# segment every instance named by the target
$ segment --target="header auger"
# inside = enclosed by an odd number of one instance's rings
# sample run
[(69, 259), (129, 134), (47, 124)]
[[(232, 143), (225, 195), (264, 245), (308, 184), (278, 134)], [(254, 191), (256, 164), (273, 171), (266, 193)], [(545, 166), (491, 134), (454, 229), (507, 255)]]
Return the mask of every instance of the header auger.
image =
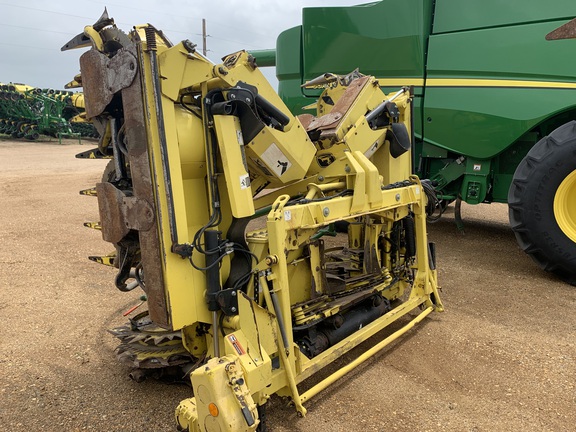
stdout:
[[(182, 401), (176, 410), (177, 430), (198, 431), (252, 431), (261, 428), (261, 410), (273, 394), (290, 398), (299, 414), (306, 415), (305, 402), (399, 337), (434, 311), (443, 311), (437, 283), (434, 245), (428, 243), (426, 228), (426, 193), (421, 180), (411, 174), (411, 88), (402, 88), (384, 95), (373, 76), (359, 76), (348, 82), (338, 81), (328, 86), (318, 103), (317, 116), (294, 117), (262, 75), (252, 57), (242, 50), (229, 55), (216, 65), (200, 54), (188, 39), (174, 45), (152, 25), (137, 26), (126, 36), (105, 13), (98, 22), (67, 44), (65, 48), (90, 47), (80, 58), (87, 117), (106, 129), (98, 153), (114, 157), (96, 190), (103, 239), (113, 244), (117, 251), (98, 260), (118, 267), (115, 286), (122, 291), (144, 290), (149, 311), (132, 319), (130, 326), (112, 331), (123, 341), (118, 355), (140, 371), (179, 367), (189, 373), (195, 397)], [(304, 380), (383, 329), (387, 335), (349, 364), (302, 392)], [(350, 221), (346, 237), (324, 242), (334, 222)], [(396, 332), (386, 329), (395, 322)]]

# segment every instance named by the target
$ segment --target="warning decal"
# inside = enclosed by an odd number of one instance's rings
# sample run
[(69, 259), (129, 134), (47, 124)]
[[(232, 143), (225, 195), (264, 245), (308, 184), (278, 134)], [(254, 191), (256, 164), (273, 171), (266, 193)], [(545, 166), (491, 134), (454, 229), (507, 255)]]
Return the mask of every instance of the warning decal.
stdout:
[(249, 188), (251, 184), (250, 182), (250, 178), (248, 174), (246, 174), (240, 176), (240, 188), (243, 190)]
[(230, 334), (232, 335), (227, 336), (228, 339), (236, 351), (238, 355), (242, 355), (246, 354), (246, 353), (244, 349), (234, 334)]
[(274, 142), (262, 153), (261, 157), (263, 161), (267, 166), (271, 170), (275, 173), (276, 177), (280, 177), (291, 167), (291, 163), (284, 153), (280, 149)]

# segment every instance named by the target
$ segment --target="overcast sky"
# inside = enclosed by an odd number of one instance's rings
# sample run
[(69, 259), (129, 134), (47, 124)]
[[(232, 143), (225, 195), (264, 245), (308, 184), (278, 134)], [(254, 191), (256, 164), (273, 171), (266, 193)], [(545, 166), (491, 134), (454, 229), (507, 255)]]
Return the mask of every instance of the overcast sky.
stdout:
[[(110, 1), (88, 0), (61, 0), (48, 2), (44, 0), (0, 0), (0, 83), (17, 82), (39, 87), (60, 89), (79, 72), (79, 57), (84, 50), (60, 51), (61, 47), (76, 35), (82, 32), (85, 25), (93, 24), (107, 7), (109, 15), (114, 18), (117, 26), (127, 32), (133, 25), (149, 23), (162, 30), (174, 44), (187, 38), (202, 47), (202, 17), (207, 20), (207, 33), (208, 57), (217, 63), (222, 56), (240, 49), (259, 49), (274, 48), (277, 36), (283, 30), (301, 24), (303, 7), (352, 5), (366, 3), (367, 0), (158, 0), (114, 0)], [(270, 70), (266, 75), (274, 77)]]

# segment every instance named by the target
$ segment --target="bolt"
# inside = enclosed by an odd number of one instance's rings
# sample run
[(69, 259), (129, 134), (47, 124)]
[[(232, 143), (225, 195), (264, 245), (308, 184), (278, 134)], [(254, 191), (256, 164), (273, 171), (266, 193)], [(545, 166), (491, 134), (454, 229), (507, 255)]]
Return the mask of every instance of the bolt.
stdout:
[(236, 291), (232, 291), (231, 294), (232, 297), (238, 296), (237, 295)]
[(278, 261), (278, 260), (277, 256), (273, 255), (270, 255), (266, 257), (265, 262), (268, 266), (270, 266), (277, 263)]
[(344, 170), (345, 170), (346, 173), (350, 173), (351, 170), (349, 166), (347, 165), (346, 165)]
[(395, 201), (400, 201), (401, 196), (399, 195), (401, 194), (396, 194), (395, 199), (397, 200)]
[(237, 311), (236, 307), (231, 307), (231, 309), (230, 309), (232, 313), (235, 313)]
[(323, 212), (323, 214), (326, 218), (330, 213), (330, 209), (328, 207), (324, 207)]
[(321, 174), (318, 178), (318, 181), (323, 182), (324, 180), (324, 178)]

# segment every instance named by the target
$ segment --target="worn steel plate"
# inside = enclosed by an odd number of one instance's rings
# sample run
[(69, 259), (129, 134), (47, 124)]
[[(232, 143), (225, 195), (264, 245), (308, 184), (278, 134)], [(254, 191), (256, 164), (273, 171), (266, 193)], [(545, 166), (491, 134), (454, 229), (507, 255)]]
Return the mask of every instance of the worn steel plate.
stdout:
[(113, 58), (109, 59), (105, 54), (93, 49), (83, 54), (80, 59), (81, 71), (81, 77), (86, 103), (86, 114), (89, 119), (101, 114), (112, 100), (115, 93), (130, 86), (136, 75), (137, 69), (137, 64), (135, 56), (130, 52), (123, 49), (119, 50)]

